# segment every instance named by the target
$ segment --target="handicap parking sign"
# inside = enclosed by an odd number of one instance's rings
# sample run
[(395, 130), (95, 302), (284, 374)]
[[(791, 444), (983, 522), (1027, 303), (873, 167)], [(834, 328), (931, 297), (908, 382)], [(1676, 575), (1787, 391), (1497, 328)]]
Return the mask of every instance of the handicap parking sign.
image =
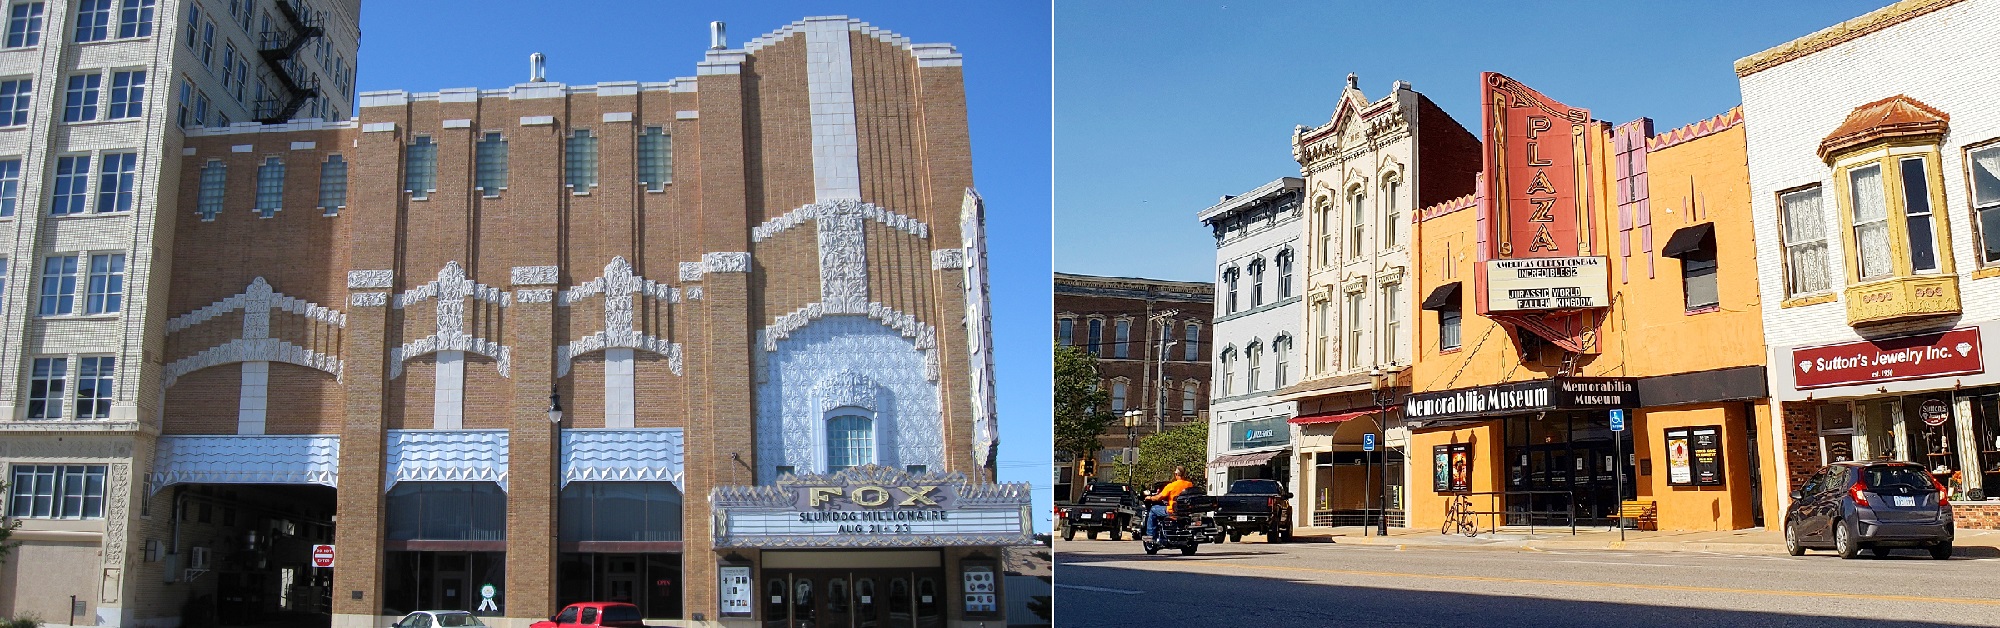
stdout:
[(1616, 432), (1620, 432), (1625, 431), (1626, 426), (1625, 421), (1625, 411), (1622, 409), (1611, 409), (1609, 413), (1611, 431)]
[(1374, 451), (1376, 448), (1376, 435), (1372, 433), (1365, 433), (1363, 439), (1363, 443), (1362, 443), (1364, 451)]

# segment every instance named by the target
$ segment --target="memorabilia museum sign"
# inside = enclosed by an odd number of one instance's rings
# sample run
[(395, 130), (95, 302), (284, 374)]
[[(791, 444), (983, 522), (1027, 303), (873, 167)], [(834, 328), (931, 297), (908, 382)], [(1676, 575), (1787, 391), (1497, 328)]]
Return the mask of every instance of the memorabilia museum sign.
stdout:
[(1556, 258), (1500, 259), (1487, 261), (1487, 301), (1491, 310), (1512, 311), (1610, 307), (1607, 257), (1561, 257)]
[(1791, 363), (1796, 388), (1803, 389), (1980, 373), (1984, 371), (1978, 327), (1967, 327), (1939, 333), (1912, 335), (1823, 346), (1794, 348)]
[(1457, 390), (1412, 394), (1405, 400), (1405, 417), (1409, 420), (1424, 420), (1462, 418), (1551, 410), (1582, 410), (1639, 407), (1635, 378), (1607, 377), (1580, 377), (1576, 378), (1555, 378)]
[(1482, 209), (1484, 237), (1490, 242), (1480, 311), (1526, 311), (1608, 307), (1608, 259), (1591, 255), (1589, 158), (1590, 112), (1559, 103), (1501, 74), (1482, 73), (1483, 170), (1489, 191)]
[(968, 482), (961, 473), (910, 473), (871, 464), (825, 475), (786, 476), (774, 485), (716, 487), (711, 494), (715, 547), (824, 548), (988, 546), (1030, 545), (1030, 489), (1026, 483), (985, 484)]

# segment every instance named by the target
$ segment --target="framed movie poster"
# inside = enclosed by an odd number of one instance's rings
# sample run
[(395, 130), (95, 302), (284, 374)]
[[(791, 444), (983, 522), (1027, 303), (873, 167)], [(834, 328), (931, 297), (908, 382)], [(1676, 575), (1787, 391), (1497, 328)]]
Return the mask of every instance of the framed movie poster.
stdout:
[(1470, 492), (1470, 465), (1471, 452), (1469, 444), (1460, 443), (1434, 446), (1434, 491), (1440, 493)]
[(1720, 426), (1693, 426), (1689, 427), (1666, 429), (1664, 433), (1668, 465), (1668, 484), (1674, 486), (1721, 486), (1725, 484), (1720, 441)]
[(1436, 445), (1434, 449), (1434, 492), (1444, 493), (1452, 491), (1450, 445)]
[(1684, 428), (1665, 429), (1665, 445), (1668, 473), (1668, 484), (1674, 486), (1693, 486), (1689, 431)]

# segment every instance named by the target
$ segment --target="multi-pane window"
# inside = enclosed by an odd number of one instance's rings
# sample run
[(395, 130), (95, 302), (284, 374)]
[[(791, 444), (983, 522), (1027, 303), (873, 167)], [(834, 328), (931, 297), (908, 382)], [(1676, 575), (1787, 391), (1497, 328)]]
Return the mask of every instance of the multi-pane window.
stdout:
[(215, 24), (211, 21), (207, 21), (203, 24), (201, 43), (198, 52), (203, 65), (212, 69), (215, 33)]
[(77, 20), (74, 32), (76, 42), (92, 42), (108, 39), (110, 35), (110, 25), (112, 17), (112, 0), (80, 0), (77, 4)]
[(1850, 203), (1855, 243), (1858, 251), (1859, 279), (1866, 280), (1884, 277), (1893, 274), (1887, 212), (1880, 165), (1871, 165), (1849, 171)]
[(79, 419), (105, 419), (109, 417), (114, 388), (115, 358), (106, 356), (100, 357), (83, 357), (78, 360), (78, 372), (75, 417)]
[(1393, 247), (1398, 245), (1400, 241), (1400, 230), (1401, 218), (1400, 209), (1397, 203), (1400, 181), (1396, 179), (1391, 179), (1385, 183), (1383, 200), (1385, 216), (1382, 227), (1383, 247)]
[(589, 188), (598, 185), (598, 140), (588, 129), (577, 129), (568, 139), (566, 145), (566, 183), (576, 193), (587, 193)]
[(237, 52), (233, 43), (225, 42), (220, 74), (221, 84), (225, 90), (229, 90), (234, 84), (234, 74), (233, 69), (237, 60)]
[(184, 79), (180, 87), (177, 100), (178, 106), (177, 114), (179, 126), (184, 129), (190, 126), (192, 115), (191, 101), (192, 97), (192, 87), (190, 82)]
[(1821, 203), (1821, 191), (1818, 186), (1781, 195), (1780, 200), (1788, 294), (1794, 296), (1829, 291), (1834, 284), (1828, 257), (1827, 229)]
[(497, 196), (502, 189), (506, 188), (509, 172), (509, 156), (507, 142), (500, 132), (488, 132), (476, 144), (475, 150), (476, 172), (476, 186), (487, 196)]
[(1129, 349), (1131, 333), (1132, 321), (1128, 319), (1115, 320), (1115, 336), (1113, 354), (1115, 358), (1130, 358)]
[(1250, 307), (1254, 308), (1261, 306), (1263, 302), (1265, 267), (1264, 261), (1260, 258), (1252, 261), (1248, 268), (1251, 276), (1250, 299)]
[(1912, 271), (1919, 273), (1935, 272), (1939, 270), (1933, 214), (1925, 157), (1909, 157), (1898, 160), (1907, 238)]
[(74, 305), (79, 265), (79, 255), (45, 257), (41, 278), (39, 313), (44, 316), (66, 315), (74, 313)]
[(67, 370), (67, 358), (34, 358), (30, 376), (27, 403), (27, 419), (63, 419), (66, 396)]
[(1223, 350), (1219, 360), (1220, 366), (1220, 372), (1215, 384), (1215, 392), (1220, 397), (1227, 397), (1232, 393), (1233, 377), (1234, 373), (1235, 349), (1231, 347)]
[(107, 119), (133, 118), (142, 116), (146, 76), (146, 72), (142, 71), (114, 72)]
[(85, 212), (88, 196), (88, 182), (90, 171), (91, 157), (86, 155), (58, 157), (57, 174), (50, 213), (57, 216), (80, 214)]
[(1190, 323), (1185, 326), (1184, 349), (1183, 359), (1187, 361), (1194, 361), (1199, 359), (1199, 334), (1200, 326), (1194, 323)]
[(194, 125), (198, 127), (207, 125), (208, 116), (207, 116), (210, 104), (210, 99), (205, 93), (197, 92), (196, 105), (194, 111)]
[(673, 171), (672, 152), (672, 138), (660, 127), (647, 127), (639, 137), (638, 152), (638, 166), (641, 183), (650, 191), (662, 191), (667, 184), (671, 183)]
[(1990, 145), (1966, 153), (1971, 182), (1971, 198), (1983, 243), (1981, 263), (2000, 262), (2000, 145)]
[(338, 211), (345, 206), (347, 190), (347, 164), (340, 154), (330, 154), (321, 167), (319, 206), (326, 216), (337, 215)]
[(1328, 369), (1329, 337), (1331, 333), (1330, 324), (1329, 303), (1325, 301), (1318, 301), (1313, 304), (1314, 313), (1313, 317), (1315, 337), (1315, 373), (1323, 373)]
[(117, 313), (121, 311), (125, 269), (125, 254), (103, 254), (90, 256), (90, 265), (87, 285), (85, 314)]
[(199, 26), (202, 22), (202, 12), (199, 6), (194, 3), (189, 3), (189, 9), (188, 18), (186, 26), (187, 37), (186, 44), (189, 49), (193, 50), (197, 49), (198, 40)]
[(255, 211), (263, 218), (270, 218), (282, 209), (285, 173), (285, 164), (279, 157), (267, 157), (264, 163), (258, 169), (256, 184)]
[(45, 2), (19, 2), (11, 7), (5, 42), (7, 48), (29, 47), (38, 45), (43, 23)]
[(1114, 382), (1111, 387), (1110, 401), (1111, 405), (1111, 411), (1115, 413), (1123, 413), (1127, 408), (1128, 384), (1124, 382)]
[(1190, 380), (1183, 383), (1182, 394), (1182, 414), (1185, 416), (1190, 416), (1195, 414), (1196, 402), (1198, 391), (1198, 383), (1194, 381)]
[(155, 11), (156, 0), (123, 0), (119, 21), (119, 38), (145, 37), (151, 35)]
[(240, 101), (244, 99), (246, 84), (250, 82), (247, 65), (244, 58), (239, 58), (235, 64), (234, 72), (236, 77), (236, 82), (234, 88), (234, 97)]
[(1462, 307), (1455, 299), (1454, 302), (1446, 304), (1443, 309), (1438, 309), (1439, 331), (1439, 347), (1440, 351), (1455, 349), (1461, 346), (1462, 329)]
[(1246, 375), (1246, 381), (1245, 392), (1250, 393), (1257, 392), (1261, 375), (1261, 365), (1263, 349), (1262, 344), (1252, 343), (1245, 349)]
[(1402, 364), (1401, 345), (1398, 341), (1400, 328), (1402, 323), (1402, 300), (1400, 283), (1391, 283), (1380, 287), (1384, 319), (1382, 335), (1383, 349), (1381, 353), (1392, 364)]
[(874, 463), (874, 443), (871, 419), (859, 416), (847, 415), (832, 418), (827, 423), (827, 472), (832, 473), (852, 467)]
[(1360, 257), (1363, 253), (1362, 245), (1366, 226), (1365, 194), (1357, 191), (1349, 197), (1350, 211), (1350, 232), (1349, 253), (1350, 257)]
[(1291, 336), (1281, 336), (1273, 340), (1271, 347), (1274, 359), (1274, 388), (1283, 388), (1288, 382), (1288, 372), (1289, 354), (1292, 348)]
[(137, 153), (107, 153), (102, 156), (98, 185), (97, 203), (94, 212), (99, 213), (107, 213), (131, 211), (134, 207), (135, 197)]
[(1684, 289), (1684, 308), (1690, 310), (1719, 305), (1716, 250), (1713, 242), (1710, 238), (1698, 248), (1679, 255), (1681, 261)]
[(1277, 298), (1281, 300), (1288, 298), (1292, 295), (1293, 253), (1289, 248), (1277, 254), (1276, 263), (1278, 271)]
[(24, 125), (28, 123), (28, 111), (32, 97), (32, 79), (17, 79), (13, 80), (0, 81), (0, 127)]
[(21, 166), (22, 162), (19, 158), (0, 160), (0, 218), (14, 216), (18, 206), (21, 177)]
[(429, 193), (436, 191), (436, 145), (429, 135), (417, 135), (407, 150), (405, 162), (405, 191), (410, 193), (413, 199), (426, 199)]
[(201, 168), (196, 210), (203, 221), (213, 221), (222, 210), (227, 174), (226, 165), (219, 160), (210, 160)]
[(94, 519), (103, 517), (107, 465), (14, 465), (8, 516), (18, 518)]
[(1348, 315), (1347, 326), (1348, 330), (1347, 363), (1351, 367), (1358, 367), (1361, 363), (1365, 296), (1365, 292), (1354, 292), (1346, 295)]
[(1062, 346), (1069, 346), (1073, 344), (1074, 323), (1074, 319), (1066, 318), (1058, 320), (1057, 333), (1057, 343)]
[(102, 75), (97, 73), (69, 76), (65, 95), (64, 122), (78, 122), (95, 120), (97, 116), (98, 102), (102, 79)]
[(1102, 349), (1103, 319), (1090, 319), (1087, 324), (1087, 348), (1089, 353), (1098, 356), (1102, 356)]
[(1234, 314), (1238, 308), (1238, 291), (1239, 273), (1238, 269), (1232, 267), (1224, 270), (1225, 296), (1225, 313)]
[(1317, 210), (1319, 229), (1319, 239), (1318, 248), (1320, 255), (1320, 263), (1323, 267), (1333, 264), (1333, 205), (1326, 197), (1320, 197), (1318, 201)]

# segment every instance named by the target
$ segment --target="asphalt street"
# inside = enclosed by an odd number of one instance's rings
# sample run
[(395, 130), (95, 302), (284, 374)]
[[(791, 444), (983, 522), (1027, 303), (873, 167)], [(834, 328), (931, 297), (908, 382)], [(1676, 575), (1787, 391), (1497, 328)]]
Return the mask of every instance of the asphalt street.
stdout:
[(1105, 626), (1589, 626), (1706, 626), (1807, 627), (2000, 626), (2000, 557), (1978, 556), (1937, 561), (1920, 551), (1899, 550), (1889, 558), (1844, 560), (1824, 551), (1797, 557), (1688, 552), (1541, 551), (1343, 545), (1336, 543), (1267, 544), (1252, 536), (1243, 543), (1202, 546), (1198, 555), (1145, 555), (1137, 542), (1055, 541), (1055, 627), (1070, 628)]

